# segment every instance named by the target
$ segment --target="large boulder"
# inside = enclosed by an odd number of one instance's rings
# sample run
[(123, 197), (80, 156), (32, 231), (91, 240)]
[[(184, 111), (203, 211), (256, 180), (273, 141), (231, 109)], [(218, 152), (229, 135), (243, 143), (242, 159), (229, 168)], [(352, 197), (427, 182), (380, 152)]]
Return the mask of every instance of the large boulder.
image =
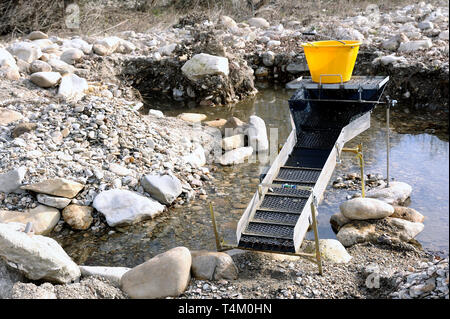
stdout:
[(353, 220), (359, 220), (378, 219), (388, 217), (394, 213), (394, 208), (390, 205), (382, 201), (375, 199), (365, 197), (367, 198), (356, 198), (349, 200), (345, 202), (340, 205), (340, 210), (343, 215), (347, 218)]
[(5, 49), (0, 47), (0, 67), (15, 66), (16, 66), (16, 62), (13, 56)]
[(119, 47), (121, 39), (117, 37), (113, 36), (109, 37), (105, 37), (107, 38), (97, 40), (93, 45), (93, 52), (97, 54), (103, 56), (109, 55), (115, 52), (118, 47)]
[(145, 176), (141, 179), (141, 184), (145, 191), (150, 194), (153, 198), (157, 199), (160, 203), (169, 205), (173, 203), (177, 197), (181, 194), (182, 190), (182, 185), (180, 181), (176, 176), (167, 174), (163, 175), (150, 174)]
[(366, 197), (370, 198), (374, 198), (385, 202), (392, 205), (395, 204), (400, 204), (406, 201), (410, 196), (412, 192), (412, 187), (406, 183), (402, 182), (390, 182), (388, 187), (383, 186), (370, 190), (366, 192)]
[(224, 166), (239, 164), (244, 162), (244, 160), (251, 156), (253, 152), (253, 148), (250, 146), (246, 147), (242, 147), (229, 151), (225, 152), (223, 155), (218, 158), (219, 163)]
[(84, 187), (84, 185), (67, 179), (61, 178), (55, 178), (33, 184), (22, 186), (21, 189), (39, 193), (68, 198), (72, 198), (76, 196)]
[(82, 50), (75, 48), (70, 48), (68, 49), (67, 49), (61, 54), (60, 59), (68, 64), (72, 65), (79, 61), (83, 58), (84, 54)]
[(12, 54), (12, 55), (28, 63), (30, 63), (38, 59), (42, 56), (42, 52), (40, 48), (37, 44), (30, 42), (16, 42), (6, 49)]
[(195, 278), (203, 280), (219, 280), (221, 279), (234, 280), (238, 278), (238, 270), (231, 256), (225, 253), (221, 252), (199, 251), (191, 251), (192, 259), (192, 273)]
[(361, 243), (366, 242), (371, 240), (371, 238), (375, 233), (375, 225), (364, 221), (353, 221), (340, 228), (340, 229), (336, 236), (339, 241), (343, 246), (348, 247), (353, 245), (357, 243)]
[[(344, 246), (338, 240), (332, 239), (319, 239), (319, 248), (321, 256), (324, 260), (333, 263), (346, 263), (350, 261), (352, 257), (346, 250)], [(315, 254), (315, 241), (304, 241), (302, 246), (302, 250), (306, 253), (310, 253)]]
[(423, 231), (424, 227), (424, 224), (417, 222), (413, 222), (402, 219), (390, 217), (386, 219), (387, 224), (394, 228), (391, 232), (391, 237), (397, 237), (401, 240), (407, 242), (416, 237), (419, 233)]
[(16, 270), (7, 265), (7, 264), (4, 260), (0, 258), (0, 299), (7, 299), (11, 298), (13, 285), (17, 282), (25, 280), (22, 274)]
[(58, 96), (62, 97), (73, 102), (77, 102), (84, 96), (84, 92), (88, 89), (88, 84), (86, 80), (77, 76), (76, 74), (67, 74), (62, 77), (62, 79), (58, 89)]
[(76, 280), (80, 277), (80, 269), (70, 258), (56, 241), (50, 238), (39, 235), (31, 236), (19, 230), (17, 224), (13, 225), (9, 224), (0, 224), (0, 256), (7, 260), (11, 264), (15, 264), (20, 271), (24, 273), (26, 277), (32, 280), (46, 280), (58, 283), (67, 283)]
[(228, 76), (229, 72), (228, 59), (224, 57), (210, 55), (205, 53), (201, 53), (195, 55), (189, 60), (185, 63), (181, 69), (184, 75), (191, 80), (195, 81), (207, 75), (214, 75), (219, 74), (224, 76)]
[(337, 212), (330, 217), (330, 223), (334, 230), (339, 231), (340, 228), (351, 221), (351, 220), (344, 216), (341, 212)]
[(425, 217), (420, 213), (416, 210), (412, 208), (401, 206), (393, 206), (394, 208), (394, 212), (390, 217), (403, 219), (409, 221), (418, 223), (422, 223), (424, 221)]
[(137, 193), (131, 191), (118, 189), (112, 189), (110, 190), (101, 192), (100, 194), (96, 196), (93, 202), (93, 207), (104, 215), (109, 226), (114, 226), (132, 224), (140, 221), (144, 219), (152, 218), (164, 210), (164, 206), (158, 202), (150, 198), (145, 197)]
[(248, 135), (249, 139), (249, 145), (252, 146), (255, 151), (260, 152), (269, 151), (269, 142), (267, 136), (267, 131), (266, 126), (264, 120), (259, 117), (255, 115), (251, 115), (249, 119)]
[(190, 272), (192, 259), (190, 251), (184, 247), (176, 247), (156, 256), (142, 264), (140, 264), (124, 274), (121, 279), (121, 289), (132, 298), (137, 299), (145, 299), (162, 298), (170, 296), (176, 297), (184, 292), (190, 280)]
[(27, 171), (27, 169), (25, 166), (21, 166), (21, 167), (11, 170), (2, 174), (0, 174), (0, 192), (6, 193), (10, 193), (15, 191), (19, 189), (19, 188), (22, 184), (22, 181)]
[(27, 224), (28, 222), (32, 222), (32, 227), (34, 234), (39, 235), (46, 235), (50, 233), (56, 225), (60, 218), (60, 214), (59, 210), (55, 208), (42, 205), (38, 205), (37, 207), (24, 211), (24, 212), (0, 210), (0, 223), (12, 223), (10, 222)]

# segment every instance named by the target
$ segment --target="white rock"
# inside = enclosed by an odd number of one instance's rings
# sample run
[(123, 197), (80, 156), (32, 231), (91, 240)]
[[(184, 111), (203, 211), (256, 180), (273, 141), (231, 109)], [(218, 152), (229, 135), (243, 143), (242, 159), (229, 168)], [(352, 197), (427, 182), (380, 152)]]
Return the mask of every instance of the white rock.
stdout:
[(221, 16), (219, 20), (220, 20), (220, 23), (229, 29), (234, 29), (238, 28), (237, 24), (231, 17), (225, 16)]
[(425, 39), (427, 40), (423, 40), (413, 41), (401, 43), (398, 49), (398, 52), (412, 52), (417, 51), (423, 49), (428, 49), (432, 47), (433, 45), (431, 40), (429, 39)]
[(429, 30), (434, 28), (434, 24), (432, 22), (428, 21), (424, 21), (419, 23), (418, 24), (418, 28), (421, 30)]
[(88, 89), (88, 84), (86, 80), (80, 77), (75, 74), (65, 74), (62, 78), (58, 90), (58, 96), (62, 97), (69, 101), (76, 102), (80, 100), (85, 94), (84, 92)]
[(338, 27), (336, 33), (336, 38), (340, 40), (354, 40), (363, 41), (364, 39), (364, 35), (359, 32), (358, 30), (351, 28)]
[(144, 299), (162, 298), (170, 296), (175, 297), (183, 293), (189, 284), (191, 264), (192, 258), (189, 250), (184, 247), (177, 247), (158, 255), (142, 264), (135, 267), (123, 275), (121, 279), (121, 289), (134, 299)]
[(123, 275), (131, 269), (126, 267), (114, 267), (92, 266), (79, 266), (81, 273), (82, 277), (94, 276), (103, 278), (112, 282), (120, 286), (120, 281)]
[(388, 217), (394, 213), (394, 208), (390, 205), (382, 201), (375, 199), (365, 197), (367, 198), (356, 198), (349, 200), (345, 202), (340, 205), (340, 210), (343, 215), (347, 218), (353, 220), (357, 220), (378, 219)]
[(46, 235), (50, 233), (56, 225), (60, 218), (60, 214), (59, 210), (55, 208), (42, 205), (38, 205), (37, 207), (27, 210), (23, 212), (13, 211), (6, 211), (0, 210), (0, 223), (19, 223), (26, 224), (30, 221), (32, 224), (32, 229), (35, 235)]
[(0, 192), (7, 193), (7, 194), (16, 191), (22, 185), (22, 181), (28, 169), (24, 166), (19, 167), (19, 168), (0, 174)]
[[(319, 239), (319, 248), (321, 256), (323, 259), (332, 263), (347, 263), (351, 260), (352, 256), (348, 253), (343, 245), (338, 240), (332, 239)], [(315, 241), (305, 241), (301, 248), (307, 253), (315, 253)]]
[(47, 63), (52, 67), (52, 71), (60, 73), (62, 75), (73, 73), (75, 71), (75, 67), (66, 63), (65, 62), (58, 59), (50, 59)]
[(223, 150), (227, 151), (242, 147), (244, 146), (244, 135), (242, 134), (237, 134), (239, 135), (235, 135), (223, 138), (222, 141), (222, 146)]
[(249, 119), (248, 135), (249, 139), (249, 144), (255, 151), (260, 152), (268, 151), (269, 147), (269, 143), (267, 135), (267, 131), (266, 126), (264, 120), (259, 117), (255, 115), (251, 115)]
[(253, 152), (253, 148), (250, 146), (246, 147), (243, 147), (228, 151), (221, 156), (219, 157), (218, 161), (220, 164), (225, 166), (243, 163), (245, 159), (251, 156)]
[(266, 43), (266, 44), (268, 48), (280, 46), (281, 44), (281, 42), (277, 40), (271, 40)]
[(133, 52), (135, 49), (136, 51), (136, 46), (131, 42), (126, 40), (120, 39), (119, 45), (115, 51), (115, 52), (119, 53), (126, 54)]
[(0, 67), (15, 66), (16, 66), (16, 62), (13, 56), (5, 49), (0, 47)]
[(84, 54), (82, 50), (75, 48), (70, 48), (68, 49), (67, 49), (61, 54), (60, 59), (68, 64), (72, 65), (79, 61), (83, 58)]
[(199, 251), (191, 251), (192, 261), (192, 265), (191, 267), (193, 276), (198, 279), (205, 280), (218, 280), (222, 279), (231, 280), (236, 280), (238, 277), (238, 270), (231, 256), (223, 252)]
[(395, 218), (391, 218), (391, 217), (386, 220), (390, 223), (390, 224), (396, 226), (399, 230), (396, 234), (400, 239), (407, 242), (416, 237), (419, 233), (423, 231), (424, 227), (424, 223), (412, 222), (403, 219)]
[(109, 226), (113, 226), (131, 224), (138, 222), (144, 219), (152, 218), (164, 210), (164, 206), (152, 199), (143, 196), (137, 193), (126, 190), (116, 189), (111, 189), (113, 190), (104, 191), (95, 197), (92, 206), (104, 215)]
[(149, 115), (152, 115), (158, 118), (163, 118), (165, 117), (162, 111), (153, 109), (150, 109), (149, 111)]
[(408, 198), (409, 198), (412, 192), (412, 187), (406, 183), (402, 182), (390, 182), (388, 187), (383, 186), (378, 188), (372, 189), (366, 192), (366, 197), (371, 198), (375, 198), (379, 200), (383, 201), (389, 204), (400, 204), (404, 202)]
[(196, 113), (183, 113), (178, 116), (178, 117), (183, 120), (187, 122), (194, 123), (198, 123), (206, 119), (208, 117), (204, 114)]
[(201, 167), (205, 165), (206, 163), (205, 151), (201, 145), (198, 145), (192, 153), (188, 155), (183, 157), (184, 162), (189, 164), (194, 167)]
[(30, 63), (40, 58), (42, 54), (42, 52), (40, 48), (37, 44), (30, 42), (18, 42), (13, 44), (9, 47), (7, 49), (12, 55), (28, 63)]
[(195, 55), (189, 60), (185, 63), (181, 69), (184, 75), (191, 80), (195, 81), (201, 78), (206, 75), (221, 74), (219, 75), (228, 76), (229, 72), (228, 59), (224, 57), (210, 55), (208, 54), (202, 53)]
[(50, 238), (39, 235), (30, 236), (18, 230), (8, 224), (0, 224), (0, 255), (10, 263), (14, 263), (20, 271), (24, 273), (26, 277), (32, 280), (46, 280), (58, 283), (67, 283), (76, 280), (80, 277), (80, 269), (70, 258), (56, 241)]
[(141, 184), (145, 191), (150, 194), (153, 198), (157, 199), (160, 203), (169, 205), (173, 203), (177, 197), (181, 194), (182, 190), (182, 185), (179, 179), (175, 176), (166, 174), (167, 175), (163, 175), (150, 174), (145, 176), (141, 179)]
[(104, 56), (114, 53), (120, 44), (121, 40), (120, 38), (113, 36), (109, 37), (107, 37), (103, 39), (97, 40), (93, 45), (93, 50), (96, 54)]
[(71, 48), (80, 49), (85, 54), (90, 54), (92, 51), (92, 45), (89, 44), (85, 41), (79, 38), (75, 38), (75, 39), (68, 40), (64, 40), (62, 46), (64, 48)]
[(48, 88), (57, 85), (61, 79), (61, 74), (56, 72), (38, 72), (31, 75), (30, 78), (31, 81), (38, 86), (44, 88)]
[(266, 19), (258, 17), (253, 17), (248, 20), (248, 24), (251, 26), (255, 26), (254, 27), (266, 29), (270, 27), (270, 25), (268, 21)]

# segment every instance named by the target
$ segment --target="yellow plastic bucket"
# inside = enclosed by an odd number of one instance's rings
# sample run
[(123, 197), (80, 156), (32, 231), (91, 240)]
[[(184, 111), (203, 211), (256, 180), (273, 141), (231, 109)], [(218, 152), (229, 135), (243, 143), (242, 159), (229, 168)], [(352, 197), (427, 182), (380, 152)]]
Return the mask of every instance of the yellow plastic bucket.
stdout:
[(322, 83), (337, 83), (346, 82), (350, 80), (361, 42), (354, 40), (330, 40), (328, 41), (322, 41), (303, 43), (301, 45), (304, 49), (307, 62), (313, 82)]

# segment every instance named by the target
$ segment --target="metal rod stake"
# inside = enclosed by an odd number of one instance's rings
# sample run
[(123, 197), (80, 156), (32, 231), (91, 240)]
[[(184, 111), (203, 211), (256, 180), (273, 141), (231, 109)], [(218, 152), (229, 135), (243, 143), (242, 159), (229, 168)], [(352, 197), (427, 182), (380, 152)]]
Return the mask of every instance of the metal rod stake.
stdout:
[(390, 179), (389, 174), (389, 166), (390, 139), (390, 115), (390, 103), (387, 103), (386, 114), (386, 136), (387, 154), (387, 165), (386, 169), (387, 179), (387, 185), (385, 186), (389, 187), (389, 183)]
[(317, 226), (316, 213), (316, 207), (313, 199), (311, 202), (311, 212), (313, 224), (313, 228), (315, 240), (316, 259), (319, 270), (319, 274), (321, 275), (323, 274), (321, 258), (319, 244), (319, 239)]

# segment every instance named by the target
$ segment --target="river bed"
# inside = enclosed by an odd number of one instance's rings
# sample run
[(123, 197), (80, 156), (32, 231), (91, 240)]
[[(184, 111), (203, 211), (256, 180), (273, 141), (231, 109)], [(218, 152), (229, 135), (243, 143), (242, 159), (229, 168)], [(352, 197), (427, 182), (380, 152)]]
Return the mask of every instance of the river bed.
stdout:
[[(205, 186), (208, 196), (203, 200), (197, 198), (192, 202), (177, 208), (172, 207), (166, 212), (152, 220), (146, 221), (136, 225), (111, 229), (96, 233), (86, 232), (72, 232), (63, 238), (56, 238), (76, 263), (89, 265), (134, 266), (166, 250), (176, 246), (185, 246), (191, 249), (215, 249), (215, 239), (211, 222), (209, 204), (213, 206), (220, 232), (226, 243), (236, 244), (235, 228), (239, 219), (257, 188), (264, 165), (257, 162), (227, 167), (216, 166), (215, 170), (211, 167), (214, 179), (211, 186)], [(420, 126), (420, 118), (412, 114), (419, 127), (411, 127), (411, 120), (404, 124), (409, 127), (408, 134), (396, 133), (398, 127), (405, 127), (393, 115), (391, 124), (390, 175), (392, 179), (409, 183), (413, 188), (409, 206), (421, 212), (425, 217), (425, 230), (416, 238), (424, 248), (449, 254), (449, 151), (448, 134), (438, 135), (427, 133)], [(232, 115), (246, 122), (251, 114), (255, 114), (264, 119), (268, 128), (278, 128), (279, 143), (283, 143), (291, 130), (287, 99), (295, 92), (281, 88), (260, 88), (260, 92), (254, 98), (248, 99), (232, 107), (202, 107), (190, 108), (182, 103), (154, 100), (145, 107), (162, 110), (166, 116), (175, 116), (184, 112), (205, 113), (208, 121), (218, 118), (227, 118)], [(354, 147), (359, 143), (363, 143), (366, 174), (370, 173), (386, 175), (386, 134), (384, 110), (380, 107), (373, 112), (371, 120), (371, 128), (347, 143), (345, 147)], [(337, 165), (319, 208), (319, 238), (336, 238), (329, 222), (330, 216), (339, 210), (339, 204), (356, 191), (332, 188), (332, 181), (339, 176), (353, 172), (359, 173), (358, 161), (353, 155), (343, 152), (342, 163)], [(312, 234), (308, 233), (307, 238), (312, 238)]]

